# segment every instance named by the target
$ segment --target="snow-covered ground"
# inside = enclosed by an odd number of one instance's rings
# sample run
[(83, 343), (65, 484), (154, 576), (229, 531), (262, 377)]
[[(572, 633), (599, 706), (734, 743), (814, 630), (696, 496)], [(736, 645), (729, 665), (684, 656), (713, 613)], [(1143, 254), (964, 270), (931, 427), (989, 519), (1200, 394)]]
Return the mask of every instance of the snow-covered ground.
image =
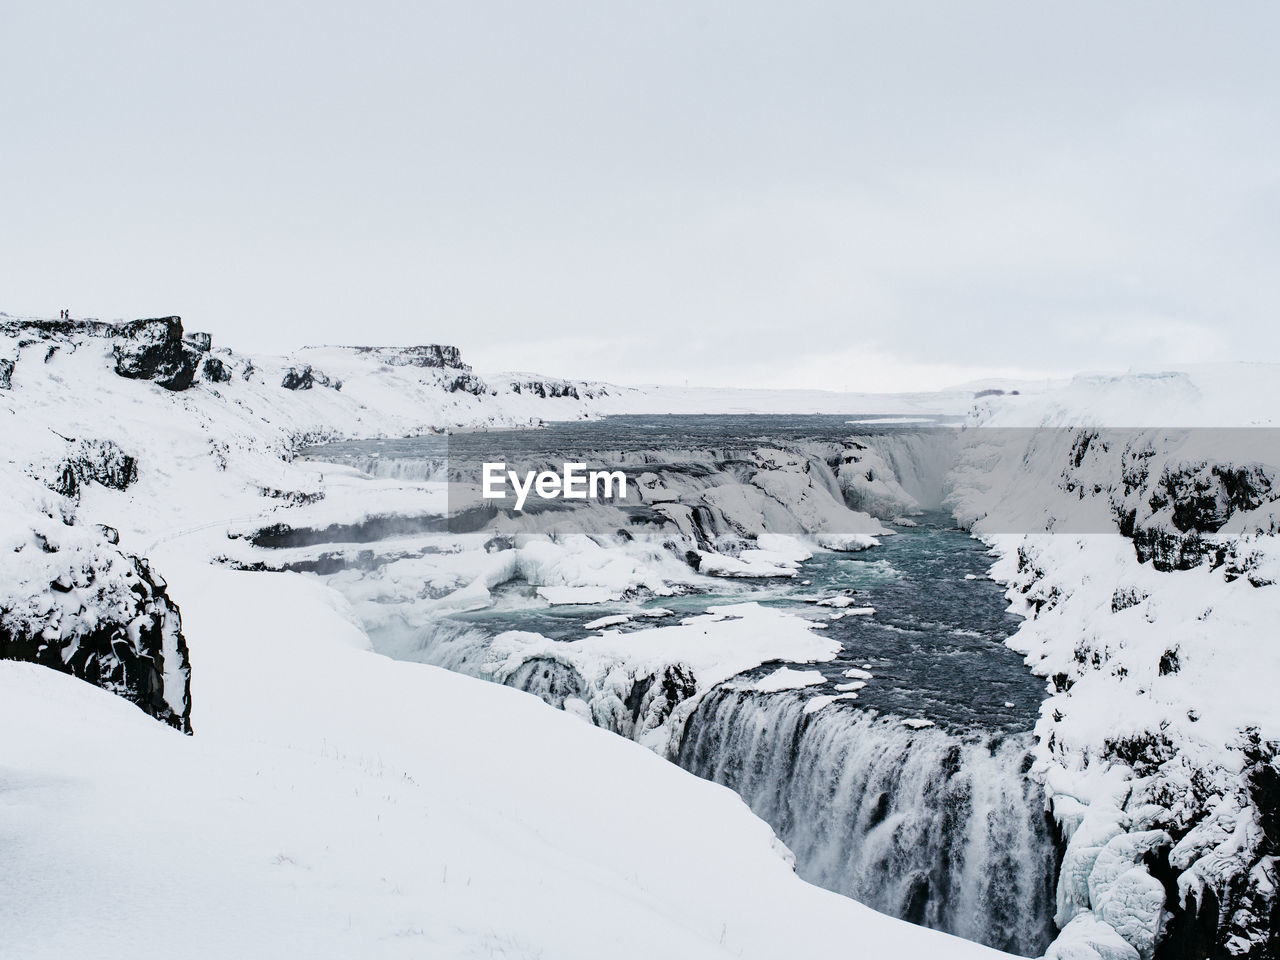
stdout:
[[(0, 662), (0, 846), (0, 955), (7, 957), (439, 956), (444, 957), (813, 956), (845, 945), (873, 956), (993, 956), (994, 951), (883, 916), (797, 879), (788, 852), (734, 794), (685, 773), (641, 747), (502, 686), (376, 655), (338, 593), (304, 575), (235, 571), (206, 561), (236, 549), (227, 532), (268, 526), (276, 515), (325, 502), (324, 476), (291, 458), (302, 440), (516, 423), (609, 412), (593, 398), (450, 388), (466, 371), (400, 363), (396, 356), (327, 348), (275, 361), (173, 344), (167, 364), (199, 363), (193, 385), (180, 391), (114, 373), (121, 343), (107, 335), (1, 327), (4, 514), (7, 562), (0, 569), (0, 640), (24, 637), (44, 651), (94, 649), (113, 669), (163, 672), (170, 698), (187, 680), (162, 662), (162, 645), (179, 623), (190, 655), (190, 737), (79, 679), (29, 663)], [(821, 638), (792, 617), (782, 639), (816, 659), (829, 654)], [(701, 627), (668, 627), (672, 643)], [(726, 613), (724, 627), (739, 633), (746, 622)]]
[[(658, 748), (707, 686), (772, 659), (819, 663), (833, 653), (814, 621), (748, 606), (622, 632), (620, 620), (573, 644), (507, 633), (485, 666), (492, 676), (554, 657), (591, 681), (585, 696), (563, 696), (564, 712), (496, 684), (377, 656), (340, 595), (303, 574), (233, 571), (265, 563), (257, 533), (384, 523), (440, 511), (440, 487), (293, 460), (305, 441), (517, 425), (629, 412), (971, 413), (966, 434), (1001, 438), (1006, 456), (965, 441), (949, 476), (929, 475), (919, 451), (877, 457), (865, 483), (808, 480), (816, 461), (792, 451), (718, 506), (740, 519), (771, 498), (792, 531), (819, 534), (836, 513), (863, 518), (822, 548), (870, 547), (888, 528), (838, 502), (853, 495), (892, 516), (946, 481), (953, 507), (1001, 556), (993, 572), (1028, 619), (1011, 641), (1050, 684), (1035, 748), (1065, 843), (1053, 958), (1150, 960), (1161, 935), (1257, 956), (1274, 934), (1279, 666), (1271, 635), (1278, 616), (1274, 462), (1255, 462), (1241, 434), (1194, 454), (1168, 427), (1271, 427), (1280, 411), (1275, 367), (1246, 364), (1076, 380), (975, 402), (968, 391), (894, 398), (630, 388), (519, 375), (480, 379), (446, 348), (312, 348), (286, 358), (250, 357), (142, 330), (131, 337), (0, 323), (0, 416), (6, 443), (0, 467), (0, 642), (134, 699), (168, 727), (119, 698), (41, 666), (0, 662), (0, 713), (9, 736), (1, 743), (0, 956), (383, 956), (812, 956), (846, 943), (872, 956), (977, 956), (991, 951), (883, 917), (797, 880), (775, 838), (732, 794), (693, 778), (633, 743), (593, 728), (628, 681), (661, 674), (676, 698), (649, 702), (634, 737)], [(386, 562), (348, 587), (362, 607), (400, 618), (495, 602), (491, 589), (518, 571), (551, 603), (660, 595), (711, 575), (789, 576), (795, 543), (701, 544), (699, 571), (642, 539), (621, 547), (535, 536), (492, 554), (475, 538), (417, 530), (367, 548), (343, 543), (275, 550), (275, 563), (375, 548)], [(1084, 439), (1102, 427), (1144, 428), (1137, 446)], [(1039, 533), (1078, 517), (1116, 533)], [(804, 684), (802, 670), (760, 680), (781, 690)], [(1026, 427), (1070, 428), (1027, 447)], [(656, 503), (670, 492), (665, 480), (646, 487)]]
[(997, 957), (996, 952), (888, 918), (796, 879), (785, 850), (733, 793), (687, 774), (648, 751), (512, 690), (438, 669), (377, 657), (333, 591), (298, 575), (233, 572), (191, 563), (177, 547), (158, 556), (182, 605), (192, 651), (196, 735), (184, 738), (119, 699), (75, 679), (30, 664), (0, 663), (0, 819), (4, 863), (0, 878), (0, 955), (17, 958), (126, 957), (747, 957), (817, 956), (844, 942), (871, 956)]

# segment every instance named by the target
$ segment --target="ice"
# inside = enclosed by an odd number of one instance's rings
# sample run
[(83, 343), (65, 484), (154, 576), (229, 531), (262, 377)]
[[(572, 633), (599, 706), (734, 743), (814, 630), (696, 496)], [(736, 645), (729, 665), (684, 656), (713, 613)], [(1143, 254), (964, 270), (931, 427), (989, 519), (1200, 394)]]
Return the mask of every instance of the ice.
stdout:
[(860, 552), (880, 545), (880, 540), (868, 534), (849, 534), (819, 533), (814, 537), (817, 544), (826, 549), (841, 552)]
[(1077, 916), (1062, 931), (1046, 953), (1045, 960), (1141, 960), (1138, 951), (1118, 934), (1114, 927), (1100, 920), (1090, 913), (1086, 912)]
[(624, 615), (607, 616), (596, 619), (584, 624), (584, 629), (589, 630), (601, 629), (624, 624), (632, 621), (632, 615)]
[(774, 692), (822, 684), (826, 682), (822, 673), (818, 671), (803, 671), (788, 667), (782, 667), (754, 683), (750, 688), (758, 692)]

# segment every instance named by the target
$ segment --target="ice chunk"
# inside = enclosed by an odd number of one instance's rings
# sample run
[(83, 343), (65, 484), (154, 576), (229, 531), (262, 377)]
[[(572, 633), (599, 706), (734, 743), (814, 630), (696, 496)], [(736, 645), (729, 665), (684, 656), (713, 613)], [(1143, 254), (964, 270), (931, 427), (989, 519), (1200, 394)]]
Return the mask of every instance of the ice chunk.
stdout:
[(1124, 873), (1143, 862), (1145, 856), (1151, 851), (1170, 846), (1173, 841), (1164, 830), (1150, 830), (1141, 832), (1121, 834), (1108, 841), (1097, 857), (1088, 879), (1088, 890), (1090, 902), (1096, 911), (1109, 895), (1113, 884)]
[(1118, 934), (1115, 929), (1087, 911), (1078, 915), (1064, 928), (1045, 954), (1044, 960), (1140, 960), (1138, 951)]
[(795, 576), (795, 564), (779, 555), (763, 551), (744, 550), (737, 558), (703, 551), (696, 552), (699, 559), (698, 569), (702, 573), (712, 576), (732, 578), (790, 578)]
[(817, 535), (815, 539), (819, 546), (829, 550), (840, 552), (860, 552), (880, 545), (880, 541), (875, 537), (868, 534), (843, 534), (823, 533)]
[(619, 615), (606, 616), (591, 621), (585, 624), (584, 628), (588, 630), (595, 630), (619, 625), (630, 622), (632, 618), (631, 615), (621, 614)]
[(1135, 866), (1121, 874), (1110, 886), (1101, 904), (1096, 907), (1098, 916), (1114, 928), (1121, 937), (1135, 949), (1141, 960), (1151, 960), (1165, 921), (1165, 892), (1162, 884), (1143, 867)]
[(1060, 870), (1057, 894), (1057, 910), (1054, 922), (1062, 929), (1078, 914), (1088, 909), (1090, 903), (1088, 882), (1098, 857), (1107, 843), (1124, 832), (1124, 814), (1117, 808), (1098, 803), (1091, 806), (1070, 838)]
[(761, 692), (774, 692), (791, 689), (796, 689), (826, 683), (825, 678), (821, 672), (816, 670), (801, 671), (788, 667), (782, 667), (753, 684), (751, 689)]
[(584, 604), (597, 604), (609, 602), (618, 599), (614, 591), (607, 587), (591, 586), (543, 586), (537, 588), (537, 594), (553, 605)]

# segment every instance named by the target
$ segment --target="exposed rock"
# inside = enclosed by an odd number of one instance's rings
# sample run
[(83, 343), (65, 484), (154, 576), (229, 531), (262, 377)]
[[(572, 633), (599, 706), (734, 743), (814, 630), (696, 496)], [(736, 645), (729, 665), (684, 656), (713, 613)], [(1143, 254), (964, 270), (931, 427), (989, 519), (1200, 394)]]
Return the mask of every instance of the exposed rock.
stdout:
[(77, 500), (83, 483), (94, 482), (118, 490), (124, 490), (137, 479), (137, 461), (111, 440), (82, 440), (75, 446), (70, 454), (54, 466), (51, 473), (45, 477), (45, 484), (61, 495)]
[(209, 357), (204, 360), (202, 367), (202, 375), (207, 381), (216, 383), (232, 381), (232, 372), (223, 361), (216, 357)]
[(147, 713), (184, 732), (190, 732), (190, 665), (178, 609), (167, 594), (166, 584), (144, 559), (122, 553), (112, 543), (114, 531), (76, 526), (70, 504), (26, 480), (31, 486), (12, 485), (6, 493), (33, 499), (29, 529), (4, 529), (6, 548), (0, 554), (0, 659), (29, 661), (78, 677), (133, 702)]
[(557, 379), (514, 379), (509, 382), (508, 388), (511, 392), (519, 394), (530, 394), (544, 399), (566, 397), (574, 399), (591, 399), (609, 395), (606, 385)]
[(196, 346), (184, 343), (181, 318), (175, 317), (140, 320), (114, 328), (117, 340), (114, 346), (115, 372), (124, 378), (150, 380), (171, 391), (185, 390), (192, 384), (202, 356), (201, 352)]
[(0, 389), (10, 389), (12, 375), (15, 365), (13, 360), (5, 358), (0, 358)]
[(472, 367), (462, 362), (459, 350), (456, 346), (428, 344), (402, 347), (351, 346), (340, 348), (364, 355), (369, 355), (390, 366), (411, 366), (423, 368), (444, 368), (455, 369), (469, 372)]
[(293, 390), (310, 390), (315, 383), (312, 368), (309, 364), (305, 364), (300, 367), (289, 367), (285, 372), (281, 384), (284, 389)]
[(97, 337), (107, 337), (115, 335), (118, 325), (97, 320), (27, 320), (10, 320), (0, 323), (0, 333), (9, 336), (24, 336), (36, 339), (47, 339), (54, 336), (70, 336), (75, 334)]
[(309, 364), (304, 364), (300, 366), (287, 368), (280, 386), (290, 390), (309, 390), (315, 385), (327, 387), (340, 391), (342, 387), (342, 380), (331, 378), (321, 371), (315, 369)]
[(460, 374), (445, 382), (443, 387), (450, 392), (466, 392), (478, 396), (487, 392), (488, 388), (484, 381), (470, 374)]
[(206, 354), (212, 350), (212, 334), (205, 332), (193, 332), (186, 336), (187, 341), (199, 351)]

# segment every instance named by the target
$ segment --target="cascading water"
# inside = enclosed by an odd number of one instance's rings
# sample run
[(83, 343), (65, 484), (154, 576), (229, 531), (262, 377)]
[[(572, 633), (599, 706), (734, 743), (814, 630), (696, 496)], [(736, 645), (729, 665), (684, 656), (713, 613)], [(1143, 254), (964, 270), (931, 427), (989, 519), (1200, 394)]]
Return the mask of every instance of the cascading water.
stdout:
[(936, 728), (915, 730), (865, 709), (832, 705), (811, 714), (805, 712), (806, 697), (794, 692), (769, 694), (722, 687), (709, 693), (689, 720), (677, 759), (684, 769), (733, 789), (792, 848), (801, 877), (887, 913), (1018, 954), (1037, 957), (1050, 942), (1054, 876), (1054, 855), (1041, 788), (1026, 775), (1030, 765), (1031, 734), (961, 737)]

